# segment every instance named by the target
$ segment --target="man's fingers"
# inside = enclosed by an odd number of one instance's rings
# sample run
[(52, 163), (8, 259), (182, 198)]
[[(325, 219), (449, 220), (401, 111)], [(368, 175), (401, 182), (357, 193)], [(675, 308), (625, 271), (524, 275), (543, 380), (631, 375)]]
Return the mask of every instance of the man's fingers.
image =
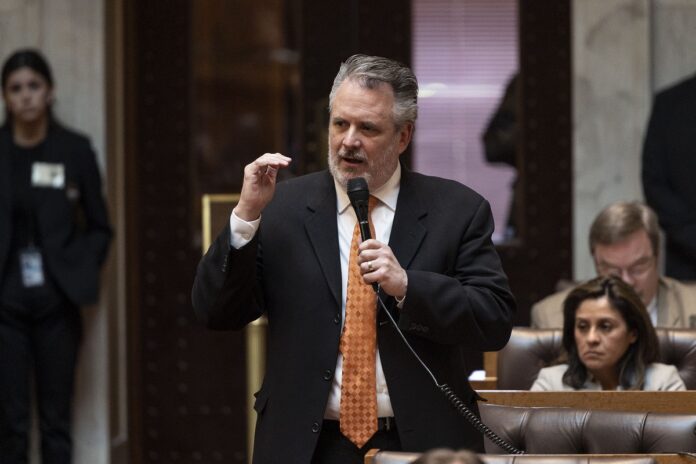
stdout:
[(245, 171), (245, 177), (250, 181), (255, 183), (262, 182), (264, 178), (275, 180), (277, 173), (279, 169), (287, 167), (293, 159), (278, 153), (266, 153), (246, 166)]
[(256, 168), (256, 172), (260, 174), (265, 174), (269, 173), (269, 169), (275, 169), (276, 171), (280, 168), (288, 166), (292, 159), (279, 153), (266, 153), (253, 162)]

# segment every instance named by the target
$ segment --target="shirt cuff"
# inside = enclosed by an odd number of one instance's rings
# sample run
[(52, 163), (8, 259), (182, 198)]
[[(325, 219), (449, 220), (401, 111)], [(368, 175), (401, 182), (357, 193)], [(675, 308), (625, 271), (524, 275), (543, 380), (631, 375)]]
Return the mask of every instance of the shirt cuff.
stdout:
[(236, 249), (240, 249), (251, 241), (254, 237), (259, 227), (260, 223), (261, 217), (253, 221), (248, 222), (240, 218), (232, 211), (230, 218), (230, 229), (231, 233), (230, 238), (230, 245)]

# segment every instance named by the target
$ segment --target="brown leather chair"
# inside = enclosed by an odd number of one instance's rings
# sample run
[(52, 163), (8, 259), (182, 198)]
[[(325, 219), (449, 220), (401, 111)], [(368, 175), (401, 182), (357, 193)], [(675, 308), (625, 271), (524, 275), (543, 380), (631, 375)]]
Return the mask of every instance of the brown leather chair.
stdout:
[[(696, 441), (694, 434), (696, 427), (696, 414), (662, 414), (646, 412), (634, 412), (535, 407), (514, 407), (480, 403), (481, 419), (490, 429), (516, 448), (531, 454), (643, 454), (696, 452)], [(505, 454), (503, 450), (489, 440), (485, 440), (486, 453)]]
[[(535, 329), (523, 327), (515, 327), (513, 331), (509, 342), (497, 355), (497, 388), (504, 390), (528, 390), (534, 382), (540, 369), (552, 365), (561, 353), (562, 329)], [(688, 389), (696, 391), (696, 329), (678, 329), (656, 328), (660, 347), (660, 361), (667, 364), (672, 364), (676, 366)]]

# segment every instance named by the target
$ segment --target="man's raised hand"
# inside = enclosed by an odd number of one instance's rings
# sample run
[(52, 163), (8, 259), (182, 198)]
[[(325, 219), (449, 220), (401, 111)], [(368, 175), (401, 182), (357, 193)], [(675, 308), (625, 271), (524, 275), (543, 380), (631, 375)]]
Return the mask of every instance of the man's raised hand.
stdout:
[(246, 166), (244, 170), (244, 179), (240, 199), (234, 210), (235, 214), (241, 219), (248, 221), (252, 221), (258, 219), (262, 211), (271, 200), (274, 194), (278, 170), (287, 167), (292, 159), (279, 153), (266, 153), (254, 161)]

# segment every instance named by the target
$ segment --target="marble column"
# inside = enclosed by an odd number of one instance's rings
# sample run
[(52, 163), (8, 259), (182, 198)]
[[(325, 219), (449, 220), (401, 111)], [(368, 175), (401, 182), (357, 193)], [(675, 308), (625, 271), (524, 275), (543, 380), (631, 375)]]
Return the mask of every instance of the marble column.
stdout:
[(574, 279), (581, 280), (594, 276), (595, 272), (589, 252), (587, 236), (589, 227), (597, 212), (613, 201), (642, 198), (640, 176), (640, 157), (643, 131), (650, 104), (650, 29), (648, 0), (574, 0), (573, 5), (573, 98), (574, 216)]
[(696, 2), (692, 0), (653, 0), (651, 14), (652, 74), (652, 91), (656, 92), (685, 78), (696, 73), (696, 22)]

